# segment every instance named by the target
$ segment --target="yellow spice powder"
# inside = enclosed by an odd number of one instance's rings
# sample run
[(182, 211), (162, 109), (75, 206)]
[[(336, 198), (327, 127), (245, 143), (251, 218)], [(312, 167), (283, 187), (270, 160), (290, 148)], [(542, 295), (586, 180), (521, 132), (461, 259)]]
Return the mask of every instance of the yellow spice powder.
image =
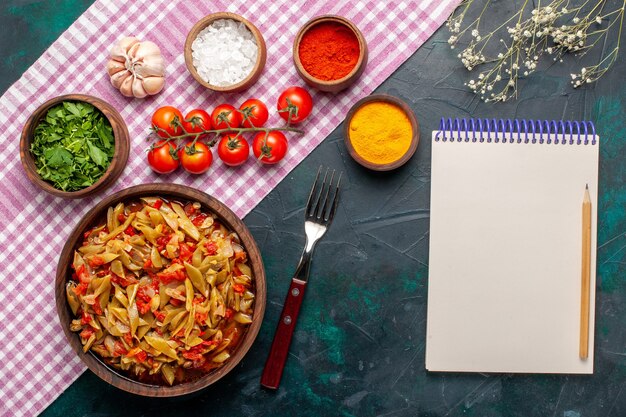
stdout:
[(366, 161), (376, 164), (384, 164), (393, 162), (398, 160), (408, 151), (413, 134), (411, 123), (405, 112), (399, 106), (386, 102), (370, 102), (359, 108), (352, 118), (349, 128), (349, 139), (355, 151)]

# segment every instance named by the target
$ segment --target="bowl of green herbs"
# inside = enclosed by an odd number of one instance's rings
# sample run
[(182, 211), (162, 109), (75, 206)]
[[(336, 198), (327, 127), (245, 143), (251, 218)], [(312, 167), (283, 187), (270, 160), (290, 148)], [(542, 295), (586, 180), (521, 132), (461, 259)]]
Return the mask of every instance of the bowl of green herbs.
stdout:
[(23, 128), (20, 143), (20, 155), (22, 164), (29, 179), (43, 190), (58, 197), (69, 198), (81, 198), (92, 195), (110, 186), (121, 174), (127, 162), (129, 153), (129, 133), (122, 117), (111, 105), (96, 97), (79, 94), (71, 94), (54, 98), (41, 105), (29, 118)]

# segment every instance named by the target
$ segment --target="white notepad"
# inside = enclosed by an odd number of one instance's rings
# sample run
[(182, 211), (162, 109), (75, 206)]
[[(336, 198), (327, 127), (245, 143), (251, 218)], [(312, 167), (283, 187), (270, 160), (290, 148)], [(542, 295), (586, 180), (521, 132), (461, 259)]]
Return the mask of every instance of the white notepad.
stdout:
[[(478, 127), (478, 121), (462, 124), (447, 123), (445, 130), (433, 132), (428, 303), (427, 319), (426, 368), (431, 371), (542, 373), (593, 373), (598, 169), (599, 140), (588, 124), (545, 124), (529, 121), (517, 123), (512, 130), (495, 123)], [(586, 183), (589, 187), (592, 204), (591, 275), (589, 341), (589, 357), (585, 360), (579, 358), (581, 290), (582, 225), (582, 204)], [(511, 133), (497, 133), (498, 129), (518, 131)]]

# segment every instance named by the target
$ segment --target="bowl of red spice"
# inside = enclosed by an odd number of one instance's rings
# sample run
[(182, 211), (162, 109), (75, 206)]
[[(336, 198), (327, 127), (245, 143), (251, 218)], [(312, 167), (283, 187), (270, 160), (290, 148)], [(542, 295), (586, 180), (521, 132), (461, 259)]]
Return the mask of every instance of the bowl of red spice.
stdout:
[(336, 93), (348, 87), (358, 79), (365, 69), (368, 58), (368, 53), (366, 40), (358, 28), (349, 20), (341, 16), (333, 15), (323, 15), (314, 18), (305, 24), (296, 35), (293, 48), (293, 57), (295, 66), (298, 73), (307, 84), (321, 91)]

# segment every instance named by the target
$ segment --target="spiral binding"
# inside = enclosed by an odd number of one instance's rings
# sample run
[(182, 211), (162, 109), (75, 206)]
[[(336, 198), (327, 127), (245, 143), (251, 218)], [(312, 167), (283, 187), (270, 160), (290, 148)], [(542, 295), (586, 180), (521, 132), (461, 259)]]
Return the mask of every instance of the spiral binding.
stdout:
[(441, 118), (440, 128), (435, 137), (435, 141), (465, 142), (526, 143), (532, 143), (592, 145), (596, 145), (596, 133), (594, 124), (590, 121), (574, 121), (502, 119), (477, 119)]

